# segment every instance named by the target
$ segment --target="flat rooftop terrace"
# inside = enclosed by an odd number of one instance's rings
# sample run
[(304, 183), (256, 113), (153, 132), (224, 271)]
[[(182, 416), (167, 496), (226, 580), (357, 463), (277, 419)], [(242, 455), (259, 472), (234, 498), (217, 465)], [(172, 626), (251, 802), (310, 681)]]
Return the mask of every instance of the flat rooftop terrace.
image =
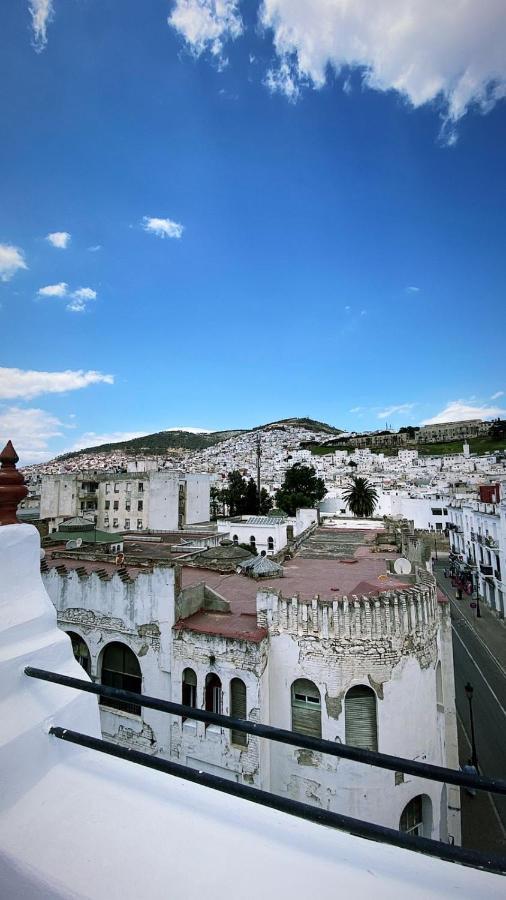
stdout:
[[(314, 556), (307, 555), (312, 538), (327, 529), (318, 529), (302, 546), (300, 554), (283, 564), (284, 577), (255, 580), (244, 575), (232, 574), (222, 574), (207, 569), (182, 566), (182, 588), (204, 582), (230, 603), (230, 613), (200, 612), (178, 623), (177, 627), (207, 633), (260, 641), (266, 632), (256, 627), (256, 596), (258, 591), (268, 589), (279, 591), (287, 598), (297, 595), (302, 599), (308, 600), (318, 595), (323, 599), (332, 600), (343, 596), (371, 594), (390, 589), (398, 589), (407, 585), (407, 580), (388, 575), (386, 561), (395, 557), (390, 552), (372, 553), (374, 533), (367, 530), (361, 543), (358, 532), (354, 532), (353, 546), (346, 540), (346, 562), (337, 529), (331, 529), (336, 541), (334, 549), (336, 556), (331, 558), (331, 541), (324, 534), (325, 556), (317, 552)], [(346, 531), (345, 536), (349, 539), (350, 532)]]

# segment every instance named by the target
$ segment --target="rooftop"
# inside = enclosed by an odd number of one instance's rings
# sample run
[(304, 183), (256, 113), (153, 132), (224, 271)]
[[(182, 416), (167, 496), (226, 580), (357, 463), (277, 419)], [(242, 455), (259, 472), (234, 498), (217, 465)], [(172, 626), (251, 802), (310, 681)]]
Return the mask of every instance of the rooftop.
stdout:
[[(371, 531), (354, 532), (353, 546), (346, 544), (346, 562), (339, 558), (340, 534), (347, 539), (350, 535), (349, 531), (339, 533), (336, 529), (332, 529), (337, 549), (335, 558), (307, 557), (303, 549), (311, 544), (303, 544), (301, 554), (283, 563), (284, 577), (262, 578), (261, 582), (236, 574), (220, 574), (211, 570), (182, 566), (182, 586), (186, 587), (203, 581), (230, 602), (231, 613), (218, 613), (201, 612), (178, 623), (178, 627), (213, 634), (221, 634), (240, 639), (247, 632), (254, 635), (250, 640), (260, 640), (263, 636), (263, 629), (256, 629), (256, 596), (259, 589), (281, 591), (284, 597), (298, 596), (302, 599), (310, 599), (317, 595), (324, 599), (335, 599), (336, 597), (398, 589), (406, 585), (407, 581), (388, 574), (386, 560), (392, 558), (392, 553), (371, 553)], [(314, 534), (325, 533), (327, 529), (319, 529)], [(245, 621), (246, 616), (250, 617), (250, 623)], [(327, 552), (330, 542), (326, 540)]]

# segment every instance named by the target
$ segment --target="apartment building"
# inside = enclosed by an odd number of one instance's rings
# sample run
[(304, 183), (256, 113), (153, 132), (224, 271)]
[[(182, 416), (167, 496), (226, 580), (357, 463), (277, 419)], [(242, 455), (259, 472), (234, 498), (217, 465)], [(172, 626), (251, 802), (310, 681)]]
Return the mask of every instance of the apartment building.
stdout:
[(184, 475), (175, 469), (156, 471), (130, 471), (117, 473), (87, 472), (71, 474), (42, 476), (40, 490), (40, 519), (48, 520), (49, 531), (55, 530), (67, 517), (83, 516), (93, 520), (99, 529), (115, 531), (139, 531), (148, 529), (170, 531), (209, 520), (210, 486), (210, 476), (206, 474), (196, 474)]

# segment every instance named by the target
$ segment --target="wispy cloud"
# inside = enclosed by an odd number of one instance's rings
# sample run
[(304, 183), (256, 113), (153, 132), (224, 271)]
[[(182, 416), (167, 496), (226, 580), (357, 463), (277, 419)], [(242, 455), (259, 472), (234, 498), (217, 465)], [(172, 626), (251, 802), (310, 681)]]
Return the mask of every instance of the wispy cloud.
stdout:
[(176, 0), (174, 7), (168, 19), (168, 24), (174, 28), (184, 39), (187, 47), (196, 57), (208, 50), (219, 63), (221, 67), (226, 63), (223, 54), (224, 44), (229, 40), (234, 40), (242, 34), (243, 28), (242, 20), (238, 10), (238, 0)]
[(45, 47), (47, 43), (47, 27), (54, 14), (53, 0), (29, 0), (29, 9), (32, 19), (33, 41), (33, 46), (37, 52), (41, 52)]
[(9, 244), (0, 244), (0, 281), (7, 282), (15, 275), (17, 271), (28, 268), (26, 264), (23, 251), (21, 249)]
[(411, 294), (415, 294), (420, 292), (420, 288), (416, 286), (412, 285), (405, 287), (405, 289), (406, 293)]
[(50, 233), (46, 236), (46, 240), (54, 247), (60, 249), (66, 249), (70, 242), (72, 236), (67, 232), (63, 231), (61, 232), (56, 232)]
[(423, 425), (427, 425), (475, 419), (487, 419), (495, 417), (502, 417), (506, 416), (506, 410), (496, 406), (480, 405), (472, 405), (471, 401), (459, 400), (455, 400), (448, 403), (446, 407), (433, 417), (425, 420), (420, 423)]
[(93, 245), (88, 247), (87, 250), (90, 252), (95, 253), (101, 250), (101, 245), (99, 244), (95, 245)]
[(184, 230), (184, 226), (168, 218), (161, 218), (144, 216), (141, 223), (142, 227), (146, 232), (154, 234), (161, 238), (169, 237), (170, 238), (180, 239)]
[(66, 307), (67, 310), (73, 312), (83, 312), (86, 310), (88, 302), (96, 299), (97, 295), (96, 291), (87, 287), (76, 289), (73, 293), (72, 292), (70, 301)]
[(387, 419), (393, 416), (405, 414), (410, 412), (414, 408), (415, 404), (413, 403), (405, 403), (403, 404), (393, 405), (386, 407), (377, 413), (377, 417), (380, 419)]
[(500, 390), (500, 391), (495, 392), (490, 398), (491, 401), (498, 399), (503, 396), (504, 396), (504, 391)]
[(0, 367), (0, 400), (13, 399), (17, 398), (30, 399), (43, 394), (61, 393), (85, 388), (91, 385), (99, 383), (114, 384), (114, 376), (91, 370), (66, 370), (58, 372), (51, 372), (31, 370), (24, 370), (17, 368)]

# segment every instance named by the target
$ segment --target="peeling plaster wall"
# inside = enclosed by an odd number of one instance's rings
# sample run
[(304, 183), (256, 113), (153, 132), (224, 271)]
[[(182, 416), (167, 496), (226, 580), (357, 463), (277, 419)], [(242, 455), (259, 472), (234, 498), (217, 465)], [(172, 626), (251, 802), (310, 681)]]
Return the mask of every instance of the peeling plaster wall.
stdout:
[[(182, 672), (187, 667), (191, 667), (197, 675), (197, 707), (205, 709), (205, 680), (208, 673), (214, 673), (221, 679), (223, 715), (230, 715), (230, 680), (235, 677), (241, 678), (246, 686), (247, 719), (266, 721), (259, 713), (262, 696), (261, 677), (266, 665), (267, 655), (267, 641), (259, 643), (228, 639), (221, 636), (196, 633), (188, 630), (175, 632), (173, 646), (173, 691), (172, 700), (181, 703)], [(265, 787), (268, 780), (268, 762), (266, 742), (249, 735), (246, 748), (231, 744), (230, 732), (217, 726), (189, 720), (182, 723), (180, 719), (174, 717), (172, 728), (172, 756), (183, 764), (194, 766), (198, 765), (205, 770), (259, 787)]]
[[(169, 699), (171, 692), (172, 627), (174, 623), (174, 569), (168, 565), (138, 575), (131, 583), (124, 583), (116, 573), (109, 579), (101, 579), (96, 573), (81, 578), (74, 569), (62, 577), (54, 568), (43, 575), (44, 585), (57, 611), (59, 628), (67, 632), (71, 631), (80, 635), (88, 647), (90, 654), (92, 680), (100, 680), (103, 649), (112, 641), (119, 641), (127, 645), (137, 656), (142, 675), (142, 691), (147, 694)], [(170, 750), (169, 717), (155, 710), (143, 709), (141, 716), (100, 706), (103, 737), (152, 753), (168, 755)]]

